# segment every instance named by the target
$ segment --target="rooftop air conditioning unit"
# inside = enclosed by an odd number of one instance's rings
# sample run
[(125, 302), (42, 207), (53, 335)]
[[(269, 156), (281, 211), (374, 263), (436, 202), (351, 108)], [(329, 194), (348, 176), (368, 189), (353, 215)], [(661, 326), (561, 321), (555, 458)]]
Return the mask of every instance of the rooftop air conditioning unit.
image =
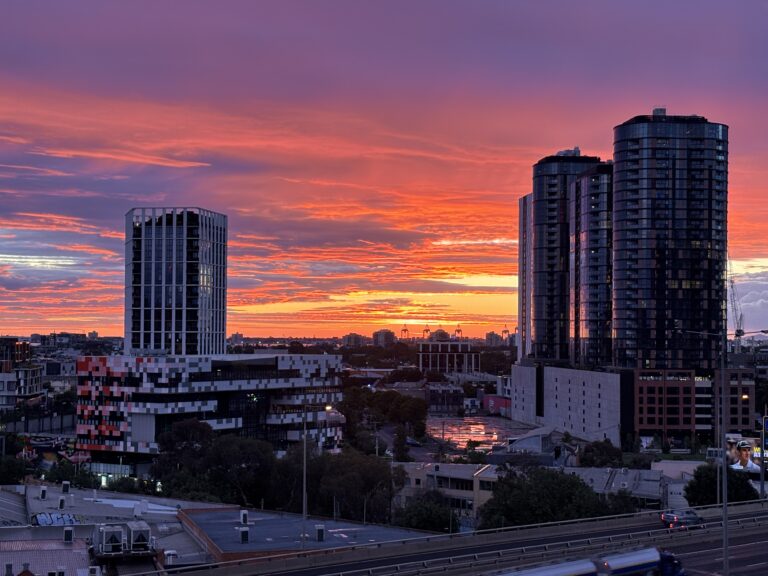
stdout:
[(129, 535), (128, 546), (130, 550), (134, 552), (149, 551), (150, 547), (150, 527), (145, 521), (132, 521), (127, 523)]
[(123, 530), (121, 526), (113, 525), (107, 525), (99, 528), (100, 535), (99, 542), (102, 554), (115, 554), (123, 552)]

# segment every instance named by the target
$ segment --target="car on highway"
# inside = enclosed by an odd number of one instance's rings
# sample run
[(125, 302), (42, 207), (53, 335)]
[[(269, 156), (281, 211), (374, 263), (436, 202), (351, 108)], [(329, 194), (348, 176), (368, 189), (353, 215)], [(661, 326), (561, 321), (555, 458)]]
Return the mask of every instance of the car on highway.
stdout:
[(672, 528), (688, 528), (702, 525), (705, 521), (694, 511), (689, 509), (679, 510), (672, 509), (662, 512), (660, 518), (665, 527)]

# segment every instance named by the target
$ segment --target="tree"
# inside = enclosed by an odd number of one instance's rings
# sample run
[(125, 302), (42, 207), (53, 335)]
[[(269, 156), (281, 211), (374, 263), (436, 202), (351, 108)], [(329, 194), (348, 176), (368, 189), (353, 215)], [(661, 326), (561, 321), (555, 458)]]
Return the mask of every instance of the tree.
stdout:
[(203, 456), (202, 465), (207, 474), (211, 493), (226, 502), (235, 502), (244, 506), (252, 506), (269, 497), (275, 458), (271, 444), (258, 440), (229, 434), (217, 437)]
[(99, 486), (99, 482), (97, 477), (86, 470), (77, 466), (66, 460), (62, 460), (50, 470), (46, 474), (46, 479), (51, 482), (60, 483), (64, 481), (70, 481), (73, 485), (84, 488), (93, 488)]
[[(716, 503), (718, 499), (717, 491), (718, 483), (718, 477), (721, 473), (719, 466), (710, 464), (699, 466), (694, 472), (693, 477), (685, 487), (684, 494), (690, 506), (702, 506)], [(729, 502), (749, 501), (758, 499), (758, 494), (750, 482), (748, 473), (736, 471), (727, 468), (728, 498)]]
[(290, 354), (302, 354), (306, 353), (303, 343), (296, 341), (290, 341), (287, 352)]
[(412, 498), (406, 506), (396, 511), (395, 516), (395, 524), (405, 527), (436, 532), (455, 532), (459, 530), (458, 520), (450, 507), (445, 501), (443, 494), (436, 490), (431, 490)]
[(505, 474), (501, 477), (495, 486), (492, 498), (480, 508), (480, 529), (505, 526), (532, 524), (607, 515), (611, 512), (609, 506), (599, 498), (595, 492), (577, 476), (550, 469), (532, 467), (520, 472), (508, 467)]
[(170, 432), (163, 433), (158, 436), (159, 447), (161, 451), (166, 452), (184, 450), (190, 450), (198, 452), (209, 444), (214, 439), (214, 433), (211, 426), (194, 418), (191, 418), (174, 423)]
[(388, 383), (405, 382), (417, 382), (422, 381), (424, 377), (421, 371), (417, 368), (405, 368), (394, 370), (387, 375), (384, 381)]
[(1, 458), (3, 455), (14, 456), (20, 453), (24, 449), (25, 443), (21, 437), (14, 433), (5, 433), (5, 454), (0, 454)]
[(404, 425), (398, 425), (395, 430), (393, 442), (393, 456), (396, 461), (404, 462), (410, 460), (408, 453), (409, 449), (406, 443), (406, 433)]
[(435, 371), (428, 371), (425, 373), (425, 377), (428, 382), (446, 382), (447, 378), (445, 374), (441, 372)]
[(158, 440), (161, 452), (153, 467), (153, 476), (162, 483), (163, 495), (185, 499), (211, 501), (221, 501), (217, 493), (217, 487), (212, 487), (209, 478), (209, 471), (204, 465), (206, 455), (215, 437), (213, 430), (209, 425), (194, 418), (174, 423), (171, 430), (159, 435)]
[(140, 493), (152, 495), (153, 493), (153, 483), (145, 480), (138, 480), (135, 478), (127, 476), (123, 476), (109, 482), (107, 488), (109, 490), (126, 493)]
[(365, 455), (353, 450), (348, 450), (339, 455), (324, 454), (318, 457), (321, 467), (322, 476), (318, 480), (318, 488), (313, 509), (317, 514), (333, 515), (335, 502), (337, 513), (345, 518), (383, 523), (388, 519), (390, 502), (392, 477), (390, 471), (390, 464), (385, 459)]
[(24, 476), (25, 472), (25, 467), (24, 462), (12, 456), (0, 456), (0, 485), (8, 484), (8, 485), (20, 483)]
[(627, 467), (634, 469), (651, 469), (655, 456), (651, 454), (637, 454), (633, 453), (627, 462)]
[(613, 446), (609, 438), (601, 441), (596, 441), (586, 445), (580, 458), (581, 465), (585, 467), (621, 467), (623, 464), (623, 457), (621, 449)]
[(512, 362), (511, 356), (503, 351), (483, 351), (480, 355), (480, 365), (483, 371), (491, 374), (500, 375), (504, 374), (505, 375), (510, 373)]
[(606, 514), (613, 515), (617, 515), (634, 513), (638, 510), (633, 500), (631, 494), (628, 490), (621, 489), (615, 494), (608, 494), (606, 498), (606, 502), (608, 509)]

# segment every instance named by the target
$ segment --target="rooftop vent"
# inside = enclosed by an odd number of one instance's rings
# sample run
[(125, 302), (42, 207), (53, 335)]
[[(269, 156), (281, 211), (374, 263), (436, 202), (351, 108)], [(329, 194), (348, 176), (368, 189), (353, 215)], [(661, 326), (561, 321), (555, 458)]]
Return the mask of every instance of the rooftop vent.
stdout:
[(666, 108), (664, 107), (656, 107), (655, 109), (654, 107), (652, 114), (654, 117), (665, 116), (666, 116)]

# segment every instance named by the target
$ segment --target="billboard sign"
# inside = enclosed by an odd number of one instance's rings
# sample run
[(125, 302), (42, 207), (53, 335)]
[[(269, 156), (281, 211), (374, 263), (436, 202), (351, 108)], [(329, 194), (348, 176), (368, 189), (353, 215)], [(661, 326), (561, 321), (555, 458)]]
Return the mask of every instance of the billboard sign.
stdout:
[(741, 438), (737, 440), (729, 440), (727, 443), (727, 457), (729, 466), (734, 470), (745, 472), (759, 472), (762, 461), (762, 452), (759, 438)]

